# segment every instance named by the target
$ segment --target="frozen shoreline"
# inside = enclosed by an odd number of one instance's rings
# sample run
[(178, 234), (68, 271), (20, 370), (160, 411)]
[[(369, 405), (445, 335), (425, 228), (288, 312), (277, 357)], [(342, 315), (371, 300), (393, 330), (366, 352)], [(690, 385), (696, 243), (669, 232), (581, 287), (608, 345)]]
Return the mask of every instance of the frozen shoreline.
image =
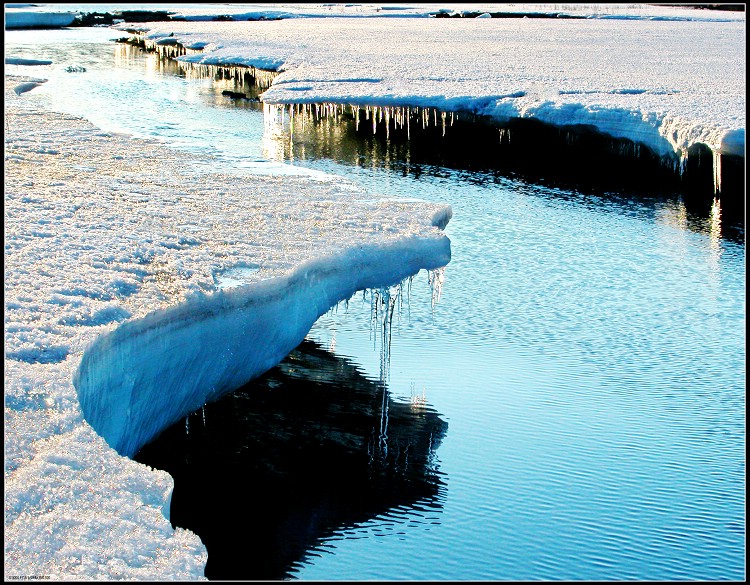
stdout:
[[(449, 261), (449, 242), (440, 229), (450, 218), (450, 207), (425, 203), (399, 202), (366, 196), (338, 178), (271, 177), (210, 173), (197, 167), (195, 159), (152, 141), (133, 140), (103, 132), (80, 119), (36, 110), (14, 87), (30, 80), (6, 78), (6, 367), (5, 400), (6, 577), (31, 574), (70, 579), (201, 579), (206, 559), (205, 547), (193, 533), (171, 527), (168, 517), (173, 482), (170, 476), (121, 456), (85, 421), (72, 380), (87, 347), (100, 336), (112, 336), (125, 321), (131, 329), (158, 319), (164, 308), (183, 313), (177, 323), (189, 328), (191, 307), (218, 306), (233, 298), (261, 302), (272, 283), (317, 274), (320, 290), (301, 284), (294, 295), (305, 303), (317, 297), (331, 276), (346, 281), (355, 262), (374, 270), (373, 280), (329, 291), (328, 306), (352, 294), (351, 286), (387, 286), (422, 268), (435, 268)], [(274, 307), (266, 310), (279, 331), (264, 331), (256, 338), (267, 361), (240, 377), (257, 375), (301, 335), (309, 324), (303, 319), (288, 326)], [(144, 367), (157, 362), (168, 371), (177, 352), (169, 345), (158, 350), (142, 347), (134, 362)], [(245, 287), (230, 288), (218, 293), (224, 274), (240, 275)], [(109, 402), (116, 419), (129, 404)], [(242, 348), (246, 331), (236, 331), (235, 342)], [(190, 344), (191, 339), (176, 335), (169, 342)], [(231, 302), (220, 318), (231, 321)], [(156, 415), (151, 421), (158, 426), (170, 422)], [(194, 409), (193, 394), (181, 406)], [(189, 371), (181, 370), (183, 382), (194, 378)], [(232, 359), (211, 368), (231, 367)], [(312, 312), (326, 312), (322, 304)]]
[[(177, 59), (186, 65), (245, 66), (280, 72), (260, 99), (268, 104), (330, 103), (389, 108), (409, 106), (479, 114), (498, 119), (531, 118), (556, 126), (589, 125), (608, 135), (646, 145), (658, 156), (684, 159), (692, 146), (703, 143), (716, 153), (745, 156), (744, 20), (691, 22), (610, 20), (602, 19), (566, 20), (564, 25), (551, 19), (327, 19), (324, 27), (316, 18), (298, 18), (275, 22), (177, 22), (119, 26), (122, 30), (141, 31), (148, 47), (181, 45), (194, 51)], [(429, 57), (439, 47), (440, 59)]]

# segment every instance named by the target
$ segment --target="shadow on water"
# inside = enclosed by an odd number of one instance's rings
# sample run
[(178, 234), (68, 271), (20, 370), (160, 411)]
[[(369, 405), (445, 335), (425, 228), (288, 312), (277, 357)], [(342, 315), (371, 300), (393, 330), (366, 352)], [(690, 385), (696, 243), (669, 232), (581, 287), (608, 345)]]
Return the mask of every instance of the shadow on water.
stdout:
[[(555, 127), (532, 119), (514, 119), (501, 123), (483, 116), (445, 113), (431, 108), (391, 108), (390, 120), (376, 108), (369, 110), (334, 104), (301, 104), (293, 106), (271, 106), (266, 114), (266, 154), (272, 159), (296, 164), (323, 159), (350, 166), (380, 168), (405, 176), (446, 177), (480, 183), (514, 180), (555, 190), (571, 190), (613, 201), (678, 202), (685, 207), (695, 225), (702, 225), (720, 209), (724, 237), (744, 240), (745, 218), (744, 158), (726, 155), (721, 157), (719, 193), (714, 172), (714, 158), (709, 148), (702, 145), (692, 147), (681, 173), (677, 161), (662, 160), (647, 148), (628, 140), (613, 139), (584, 126)], [(400, 109), (402, 120), (393, 122)]]
[(399, 535), (399, 523), (426, 526), (437, 521), (446, 490), (435, 452), (448, 427), (435, 411), (421, 403), (392, 401), (385, 385), (365, 377), (355, 365), (325, 350), (312, 341), (305, 341), (276, 367), (257, 380), (190, 415), (184, 423), (175, 424), (137, 454), (136, 461), (168, 471), (176, 481), (171, 506), (172, 524), (196, 532), (209, 550), (205, 575), (210, 579), (289, 579), (304, 561), (325, 551), (348, 530), (381, 515), (388, 514), (389, 534)]

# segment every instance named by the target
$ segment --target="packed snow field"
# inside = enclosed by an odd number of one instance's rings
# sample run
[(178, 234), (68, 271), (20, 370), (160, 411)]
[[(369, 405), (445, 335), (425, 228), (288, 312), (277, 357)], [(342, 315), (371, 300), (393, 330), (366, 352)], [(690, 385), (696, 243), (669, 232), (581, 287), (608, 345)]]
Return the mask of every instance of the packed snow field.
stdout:
[[(172, 480), (166, 473), (149, 469), (119, 455), (115, 449), (131, 455), (149, 438), (197, 406), (272, 366), (301, 341), (317, 317), (359, 288), (388, 286), (422, 269), (442, 266), (450, 260), (449, 242), (440, 229), (450, 219), (450, 207), (366, 197), (342, 180), (212, 174), (186, 156), (154, 142), (138, 141), (102, 132), (82, 120), (32, 109), (14, 89), (30, 80), (6, 77), (6, 263), (5, 498), (6, 576), (48, 575), (57, 578), (106, 578), (192, 579), (202, 577), (206, 552), (196, 535), (171, 527), (168, 518)], [(231, 334), (214, 336), (216, 322), (232, 321)], [(95, 340), (82, 367), (78, 369), (87, 346)], [(72, 381), (77, 378), (83, 410)], [(165, 396), (172, 410), (161, 410)], [(110, 392), (102, 392), (102, 383), (111, 384)]]

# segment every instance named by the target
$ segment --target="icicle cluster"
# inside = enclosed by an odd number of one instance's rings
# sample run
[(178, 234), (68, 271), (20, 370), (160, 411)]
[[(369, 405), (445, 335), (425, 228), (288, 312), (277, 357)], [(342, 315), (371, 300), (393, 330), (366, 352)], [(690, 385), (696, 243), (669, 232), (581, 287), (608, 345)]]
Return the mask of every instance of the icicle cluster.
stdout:
[(185, 73), (188, 78), (202, 79), (207, 78), (218, 80), (231, 80), (241, 84), (253, 85), (262, 90), (268, 89), (271, 85), (274, 79), (279, 74), (276, 72), (256, 68), (252, 66), (236, 65), (216, 65), (198, 64), (190, 62), (178, 61), (178, 64)]
[[(256, 86), (262, 90), (268, 89), (279, 72), (260, 69), (252, 66), (242, 65), (220, 65), (198, 64), (190, 62), (178, 61), (178, 64), (188, 78), (202, 79), (207, 78), (229, 80)], [(199, 54), (202, 50), (189, 49), (170, 37), (165, 37), (158, 39), (151, 39), (136, 33), (131, 36), (128, 42), (133, 45), (138, 46), (147, 51), (158, 53), (159, 57), (165, 59), (173, 59), (188, 54)]]
[(322, 120), (330, 120), (337, 122), (344, 117), (355, 122), (355, 129), (359, 130), (361, 122), (372, 126), (373, 134), (378, 132), (378, 127), (384, 124), (386, 138), (390, 138), (390, 129), (399, 130), (406, 129), (408, 139), (411, 139), (411, 124), (421, 124), (422, 130), (432, 126), (441, 127), (444, 136), (448, 126), (452, 126), (459, 114), (455, 112), (445, 112), (432, 107), (409, 106), (378, 106), (325, 102), (312, 103), (264, 104), (266, 127), (273, 135), (275, 129), (292, 130), (294, 119), (299, 117), (303, 130), (306, 123), (313, 123)]
[(369, 291), (371, 307), (371, 333), (379, 332), (381, 345), (380, 352), (380, 382), (386, 385), (389, 374), (390, 364), (391, 333), (394, 313), (397, 306), (400, 310), (403, 306), (403, 296), (404, 282), (397, 285)]

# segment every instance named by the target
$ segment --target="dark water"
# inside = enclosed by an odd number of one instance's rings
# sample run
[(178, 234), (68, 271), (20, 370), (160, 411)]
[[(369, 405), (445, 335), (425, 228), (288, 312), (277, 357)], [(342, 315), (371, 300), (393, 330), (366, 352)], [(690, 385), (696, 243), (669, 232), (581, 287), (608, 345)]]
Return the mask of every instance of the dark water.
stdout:
[[(408, 160), (389, 145), (326, 125), (308, 126), (308, 133), (269, 132), (253, 102), (228, 99), (205, 80), (185, 80), (126, 46), (66, 49), (63, 30), (45, 45), (38, 36), (8, 35), (21, 57), (55, 58), (56, 64), (83, 60), (96, 76), (58, 73), (35, 98), (109, 125), (219, 156), (219, 163), (268, 172), (321, 171), (338, 174), (372, 192), (451, 203), (455, 216), (447, 228), (453, 257), (438, 288), (421, 272), (405, 290), (391, 326), (389, 359), (383, 359), (383, 337), (372, 323), (372, 298), (359, 296), (317, 322), (306, 344), (266, 377), (191, 416), (141, 452), (176, 476), (172, 521), (195, 529), (209, 549), (208, 575), (311, 579), (522, 580), (743, 580), (745, 559), (745, 232), (731, 225), (718, 207), (697, 211), (682, 197), (667, 193), (629, 193), (569, 187), (516, 174)], [(385, 412), (389, 416), (385, 443), (382, 432)]]
[(143, 448), (136, 460), (166, 470), (176, 479), (172, 503), (172, 522), (200, 534), (210, 553), (205, 575), (211, 579), (284, 579), (326, 547), (326, 542), (348, 538), (359, 524), (384, 514), (379, 532), (405, 536), (405, 529), (438, 524), (445, 487), (435, 453), (448, 427), (435, 411), (415, 401), (393, 401), (386, 386), (365, 376), (356, 365), (327, 351), (311, 341), (306, 341), (270, 372), (236, 392), (190, 416), (184, 425), (172, 426), (156, 442)]

